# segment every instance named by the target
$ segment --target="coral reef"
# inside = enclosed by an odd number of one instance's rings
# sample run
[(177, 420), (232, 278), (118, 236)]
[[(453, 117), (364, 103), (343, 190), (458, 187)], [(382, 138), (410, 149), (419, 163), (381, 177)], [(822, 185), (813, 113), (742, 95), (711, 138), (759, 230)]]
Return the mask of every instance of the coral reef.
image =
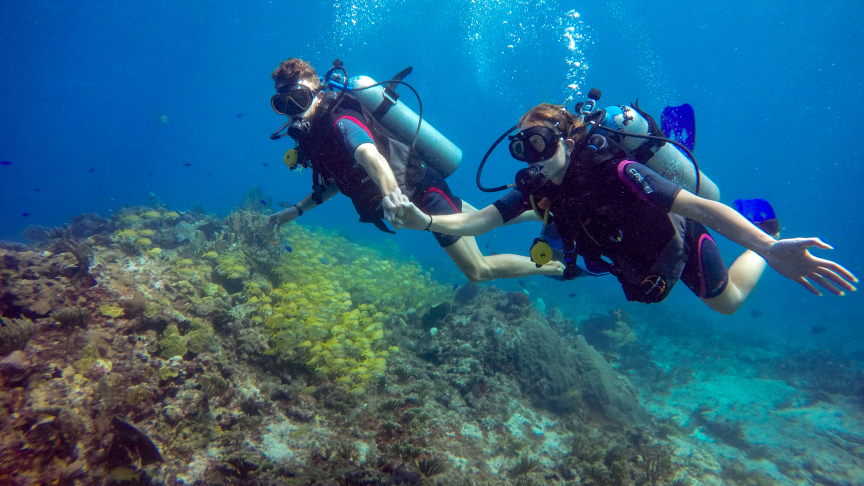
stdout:
[(13, 351), (24, 348), (30, 339), (37, 331), (37, 327), (31, 320), (26, 318), (16, 319), (5, 319), (0, 316), (0, 355), (10, 353)]
[[(648, 316), (621, 310), (575, 314), (552, 297), (471, 284), (454, 292), (414, 262), (359, 245), (333, 232), (291, 224), (276, 232), (265, 227), (269, 198), (257, 190), (224, 219), (196, 211), (173, 212), (153, 195), (150, 206), (125, 207), (109, 219), (87, 216), (58, 229), (28, 228), (31, 244), (0, 246), (0, 349), (0, 480), (3, 484), (372, 485), (574, 485), (721, 484), (722, 480), (798, 484), (855, 476), (826, 461), (783, 457), (782, 446), (759, 445), (752, 427), (729, 402), (699, 400), (734, 381), (701, 383), (693, 366), (735, 353), (712, 337), (704, 357), (662, 344), (700, 338), (680, 316), (655, 327)], [(823, 381), (840, 380), (828, 389), (815, 372), (794, 374), (785, 365), (810, 366), (829, 374), (828, 356), (812, 353), (772, 361), (756, 353), (759, 372), (789, 384), (771, 383), (764, 395), (777, 402), (771, 413), (791, 422), (801, 413), (797, 400), (816, 409), (854, 397), (862, 382), (850, 358), (833, 357), (834, 369)], [(837, 428), (826, 440), (848, 468), (860, 450), (861, 434)], [(806, 398), (794, 398), (788, 387), (803, 376)], [(776, 463), (773, 473), (757, 472), (749, 460)], [(757, 389), (753, 377), (743, 389)]]

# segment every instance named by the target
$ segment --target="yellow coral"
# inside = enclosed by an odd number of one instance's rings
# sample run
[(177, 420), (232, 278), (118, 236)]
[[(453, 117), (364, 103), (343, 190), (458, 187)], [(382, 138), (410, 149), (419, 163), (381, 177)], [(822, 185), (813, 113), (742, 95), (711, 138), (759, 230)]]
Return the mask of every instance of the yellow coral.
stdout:
[(617, 348), (625, 346), (637, 340), (636, 336), (632, 329), (627, 324), (621, 320), (616, 321), (616, 330), (604, 330), (603, 334), (609, 337), (612, 342), (612, 345)]
[[(299, 225), (292, 225), (281, 230), (295, 251), (282, 254), (281, 266), (275, 270), (284, 283), (276, 288), (264, 288), (252, 282), (245, 284), (249, 302), (263, 304), (269, 300), (269, 305), (259, 307), (259, 315), (271, 332), (271, 348), (266, 354), (281, 354), (285, 357), (327, 376), (341, 385), (346, 393), (357, 395), (365, 393), (365, 382), (383, 376), (389, 354), (385, 340), (390, 331), (386, 328), (404, 308), (418, 308), (447, 299), (453, 292), (432, 280), (428, 272), (423, 273), (417, 263), (404, 264), (391, 261), (372, 249), (361, 247), (341, 237), (311, 232)], [(244, 260), (238, 256), (221, 255), (218, 262), (222, 273), (238, 277), (248, 274)], [(391, 347), (394, 353), (399, 348)]]
[(119, 305), (115, 303), (116, 304), (108, 304), (100, 306), (100, 311), (103, 315), (114, 318), (118, 317), (124, 314), (123, 309)]

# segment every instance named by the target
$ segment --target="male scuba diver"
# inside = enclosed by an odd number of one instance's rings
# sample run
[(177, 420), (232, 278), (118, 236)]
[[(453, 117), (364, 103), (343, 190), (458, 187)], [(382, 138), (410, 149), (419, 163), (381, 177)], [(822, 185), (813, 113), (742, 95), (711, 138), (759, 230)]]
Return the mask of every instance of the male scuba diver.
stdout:
[[(546, 222), (551, 213), (563, 242), (564, 280), (604, 272), (617, 276), (628, 300), (649, 303), (661, 302), (680, 279), (713, 310), (730, 315), (739, 309), (755, 286), (767, 265), (819, 296), (815, 283), (838, 295), (855, 290), (856, 277), (837, 263), (812, 256), (807, 248), (833, 249), (817, 238), (779, 239), (779, 223), (771, 218), (759, 222), (759, 227), (728, 206), (694, 195), (643, 164), (627, 159), (627, 154), (613, 139), (588, 130), (584, 119), (570, 114), (564, 106), (541, 103), (524, 114), (517, 125), (519, 132), (509, 137), (511, 156), (529, 165), (517, 173), (515, 189), (488, 207), (476, 212), (448, 215), (427, 215), (408, 204), (400, 222), (406, 227), (459, 235), (480, 235), (532, 210), (544, 220), (544, 231), (531, 249), (536, 261), (547, 262), (552, 250), (545, 241)], [(748, 249), (727, 269), (707, 228), (711, 228)], [(586, 264), (584, 269), (577, 264), (577, 256), (582, 256)]]
[[(326, 90), (333, 69), (325, 76), (323, 85), (313, 67), (307, 62), (294, 57), (282, 62), (272, 75), (277, 93), (271, 99), (271, 106), (277, 113), (288, 117), (288, 123), (270, 137), (277, 140), (284, 129), (297, 142), (296, 164), (313, 170), (313, 192), (290, 207), (270, 216), (268, 225), (277, 227), (293, 220), (341, 192), (350, 198), (362, 222), (371, 223), (383, 231), (391, 233), (383, 219), (400, 226), (404, 207), (410, 205), (429, 214), (446, 215), (477, 210), (453, 195), (440, 172), (424, 161), (413, 145), (404, 144), (347, 90), (348, 79), (341, 79), (340, 92)], [(467, 278), (473, 282), (537, 275), (562, 275), (564, 264), (558, 263), (537, 267), (529, 258), (515, 255), (482, 256), (473, 237), (454, 236), (434, 231), (435, 238)], [(337, 60), (333, 68), (345, 71)]]

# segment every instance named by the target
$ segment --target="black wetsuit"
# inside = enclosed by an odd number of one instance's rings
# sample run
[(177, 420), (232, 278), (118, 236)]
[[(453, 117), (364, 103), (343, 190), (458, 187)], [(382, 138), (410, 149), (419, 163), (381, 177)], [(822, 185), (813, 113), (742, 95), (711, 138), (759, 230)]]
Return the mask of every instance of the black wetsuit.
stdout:
[[(587, 169), (572, 162), (561, 187), (548, 182), (545, 189), (535, 195), (535, 203), (545, 199), (550, 204), (556, 227), (564, 242), (565, 251), (578, 251), (586, 260), (608, 269), (618, 278), (629, 300), (651, 303), (663, 300), (677, 281), (682, 280), (699, 297), (710, 298), (721, 294), (728, 284), (728, 274), (713, 239), (702, 224), (669, 212), (681, 188), (644, 165), (617, 157)], [(528, 197), (515, 190), (494, 203), (506, 222), (532, 208)], [(611, 260), (613, 265), (606, 264), (601, 257)]]
[[(309, 135), (299, 141), (301, 152), (313, 168), (313, 194), (323, 192), (323, 188), (335, 183), (341, 192), (350, 198), (362, 222), (372, 223), (384, 231), (390, 232), (381, 220), (383, 216), (381, 190), (368, 174), (364, 167), (354, 160), (354, 152), (362, 143), (373, 143), (395, 171), (400, 188), (418, 208), (430, 215), (461, 213), (462, 201), (452, 194), (446, 182), (439, 172), (424, 163), (415, 151), (408, 152), (408, 147), (400, 143), (363, 108), (356, 99), (347, 94), (335, 110), (328, 109), (335, 101), (335, 93), (329, 93), (319, 106)], [(440, 245), (446, 248), (462, 237), (433, 233)], [(399, 164), (394, 164), (394, 158), (405, 161), (404, 169), (399, 169)]]

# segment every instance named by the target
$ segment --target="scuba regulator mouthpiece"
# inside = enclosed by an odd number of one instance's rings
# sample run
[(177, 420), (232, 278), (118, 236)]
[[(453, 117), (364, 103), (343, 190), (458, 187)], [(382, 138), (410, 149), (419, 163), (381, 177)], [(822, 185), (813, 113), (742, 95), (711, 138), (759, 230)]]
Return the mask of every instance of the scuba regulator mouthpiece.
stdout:
[(309, 134), (311, 130), (311, 124), (307, 121), (305, 121), (301, 118), (296, 118), (287, 126), (287, 135), (291, 137), (292, 139), (297, 140)]
[(542, 171), (543, 166), (532, 166), (519, 170), (516, 175), (515, 184), (518, 190), (524, 194), (530, 195), (536, 193), (546, 185), (549, 180), (547, 176)]
[[(278, 140), (286, 136), (288, 136), (295, 140), (295, 141), (309, 134), (311, 130), (311, 123), (300, 118), (294, 118), (282, 126), (270, 135), (270, 140)], [(281, 132), (286, 131), (286, 134)]]

